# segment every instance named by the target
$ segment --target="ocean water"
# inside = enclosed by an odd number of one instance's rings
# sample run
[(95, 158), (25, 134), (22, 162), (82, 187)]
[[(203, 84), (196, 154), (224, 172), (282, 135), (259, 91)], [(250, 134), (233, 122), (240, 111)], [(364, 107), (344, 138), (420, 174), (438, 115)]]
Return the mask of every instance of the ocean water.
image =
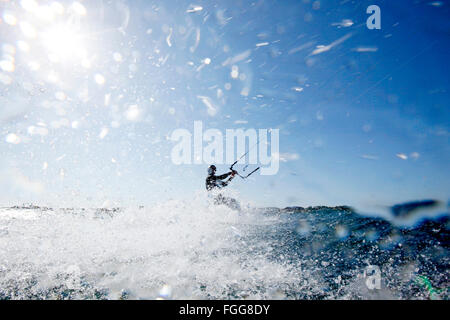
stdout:
[(342, 208), (318, 208), (285, 210), (248, 208), (238, 212), (223, 206), (213, 206), (202, 196), (188, 202), (174, 200), (149, 207), (109, 209), (0, 208), (0, 299), (449, 299), (449, 219), (448, 215), (418, 221), (413, 227), (399, 227), (384, 219), (367, 217)]

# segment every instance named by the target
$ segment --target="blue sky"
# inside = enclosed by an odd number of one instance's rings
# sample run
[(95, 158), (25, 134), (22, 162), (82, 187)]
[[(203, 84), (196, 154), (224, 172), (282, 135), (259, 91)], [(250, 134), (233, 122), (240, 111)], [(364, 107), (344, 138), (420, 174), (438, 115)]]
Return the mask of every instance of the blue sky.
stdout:
[[(247, 181), (235, 180), (233, 187), (241, 193), (241, 197), (262, 206), (349, 204), (362, 208), (380, 207), (403, 201), (431, 198), (448, 201), (449, 180), (449, 85), (450, 27), (448, 3), (436, 1), (417, 1), (408, 5), (391, 1), (227, 1), (83, 1), (60, 1), (49, 16), (37, 14), (32, 2), (7, 1), (1, 3), (2, 68), (0, 72), (1, 142), (0, 204), (6, 205), (28, 202), (60, 206), (116, 204), (123, 205), (142, 204), (147, 205), (167, 199), (188, 198), (203, 188), (207, 165), (173, 165), (169, 156), (174, 143), (167, 139), (176, 128), (192, 129), (194, 120), (201, 120), (206, 128), (276, 128), (280, 129), (280, 152), (286, 159), (276, 176), (254, 176)], [(381, 30), (368, 30), (366, 8), (375, 3), (381, 8)], [(209, 98), (218, 112), (211, 115), (199, 96)], [(230, 75), (234, 65), (240, 76), (236, 79)], [(37, 6), (45, 7), (53, 2), (40, 1)], [(329, 46), (327, 50), (317, 54), (319, 46)]]

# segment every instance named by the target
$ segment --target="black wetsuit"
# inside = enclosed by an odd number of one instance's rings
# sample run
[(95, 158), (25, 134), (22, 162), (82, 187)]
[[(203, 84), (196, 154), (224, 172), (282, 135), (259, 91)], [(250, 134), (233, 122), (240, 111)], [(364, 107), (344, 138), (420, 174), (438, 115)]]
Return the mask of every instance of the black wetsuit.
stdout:
[(227, 186), (230, 180), (226, 181), (221, 181), (231, 175), (231, 172), (218, 176), (213, 175), (209, 175), (206, 179), (206, 189), (209, 191), (213, 190), (215, 188), (221, 188)]

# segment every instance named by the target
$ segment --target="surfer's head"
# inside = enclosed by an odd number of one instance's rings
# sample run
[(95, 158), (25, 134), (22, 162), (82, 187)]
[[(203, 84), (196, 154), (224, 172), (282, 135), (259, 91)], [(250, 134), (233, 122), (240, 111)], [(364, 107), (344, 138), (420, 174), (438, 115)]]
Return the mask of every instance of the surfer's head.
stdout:
[(210, 176), (215, 174), (216, 170), (216, 166), (215, 165), (211, 165), (208, 169), (208, 175), (210, 175)]

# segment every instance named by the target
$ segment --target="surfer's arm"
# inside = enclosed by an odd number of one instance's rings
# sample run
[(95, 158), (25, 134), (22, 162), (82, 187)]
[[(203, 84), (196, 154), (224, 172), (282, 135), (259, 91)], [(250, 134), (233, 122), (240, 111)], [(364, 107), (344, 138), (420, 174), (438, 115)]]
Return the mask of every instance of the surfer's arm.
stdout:
[(226, 178), (233, 173), (231, 172), (218, 176), (214, 177), (218, 180), (222, 180)]
[(228, 185), (235, 176), (235, 174), (236, 174), (238, 173), (234, 170), (231, 171), (231, 172), (226, 175), (229, 176), (228, 180), (224, 181), (221, 181), (223, 187)]

